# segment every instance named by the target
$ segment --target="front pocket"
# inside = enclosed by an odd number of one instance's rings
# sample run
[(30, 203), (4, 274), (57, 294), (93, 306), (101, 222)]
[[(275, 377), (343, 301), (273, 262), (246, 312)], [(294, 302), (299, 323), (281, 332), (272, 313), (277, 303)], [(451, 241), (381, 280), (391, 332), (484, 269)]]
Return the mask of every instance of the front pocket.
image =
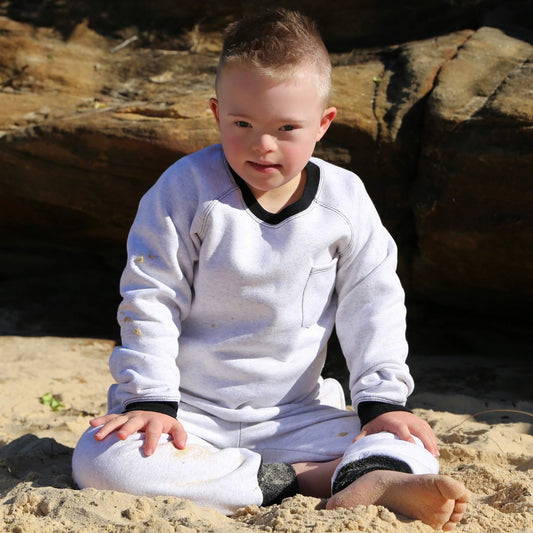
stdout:
[(335, 286), (337, 257), (328, 264), (312, 268), (304, 290), (302, 306), (302, 327), (310, 327), (317, 323), (330, 301)]

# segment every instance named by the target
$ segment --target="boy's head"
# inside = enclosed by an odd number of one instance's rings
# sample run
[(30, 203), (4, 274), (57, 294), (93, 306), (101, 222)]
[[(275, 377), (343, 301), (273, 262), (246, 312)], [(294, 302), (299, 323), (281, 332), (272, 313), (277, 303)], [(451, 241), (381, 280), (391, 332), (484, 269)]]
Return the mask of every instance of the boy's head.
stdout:
[[(209, 101), (220, 131), (223, 150), (229, 165), (248, 185), (257, 199), (277, 198), (277, 206), (296, 199), (305, 181), (303, 170), (313, 153), (316, 144), (324, 135), (336, 114), (336, 108), (327, 106), (330, 90), (331, 67), (328, 54), (314, 24), (301, 14), (280, 9), (245, 19), (230, 26), (227, 32), (217, 74), (216, 90), (217, 96)], [(270, 209), (279, 208), (271, 204)]]
[(224, 42), (217, 73), (216, 87), (225, 68), (235, 66), (249, 70), (268, 79), (283, 81), (300, 77), (315, 76), (318, 91), (326, 108), (331, 90), (331, 65), (329, 55), (318, 30), (314, 22), (299, 12), (278, 8), (247, 17), (229, 25), (224, 34)]

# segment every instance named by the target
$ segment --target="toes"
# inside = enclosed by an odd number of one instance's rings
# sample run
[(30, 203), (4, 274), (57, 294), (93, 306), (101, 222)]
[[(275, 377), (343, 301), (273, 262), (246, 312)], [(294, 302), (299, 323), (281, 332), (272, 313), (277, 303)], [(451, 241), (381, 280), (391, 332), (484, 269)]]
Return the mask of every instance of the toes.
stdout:
[(461, 520), (463, 516), (463, 512), (453, 512), (449, 519), (449, 522), (456, 523), (457, 523)]
[(464, 503), (466, 509), (466, 504), (470, 501), (471, 495), (470, 491), (469, 490), (465, 488), (465, 491), (463, 495), (455, 500), (459, 503)]
[(442, 496), (447, 499), (455, 500), (465, 502), (469, 501), (469, 493), (468, 491), (462, 482), (452, 479), (448, 477), (439, 477), (437, 480), (436, 485)]
[(451, 531), (455, 528), (457, 524), (455, 523), (447, 522), (442, 528), (443, 531)]
[(454, 507), (454, 513), (461, 513), (461, 514), (465, 512), (467, 508), (467, 503), (465, 502), (456, 502), (455, 506)]
[(443, 525), (442, 529), (445, 531), (449, 531), (454, 530), (456, 526), (462, 519), (465, 511), (467, 507), (467, 502), (456, 502), (454, 509), (452, 513), (449, 518), (447, 523)]

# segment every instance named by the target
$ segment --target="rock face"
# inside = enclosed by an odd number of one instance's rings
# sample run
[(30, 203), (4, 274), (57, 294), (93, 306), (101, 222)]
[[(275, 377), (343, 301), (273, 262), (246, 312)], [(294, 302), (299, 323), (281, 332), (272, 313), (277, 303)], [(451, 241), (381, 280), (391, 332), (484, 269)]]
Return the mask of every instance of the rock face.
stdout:
[(56, 0), (43, 2), (23, 0), (9, 0), (2, 2), (0, 13), (10, 18), (42, 26), (52, 26), (59, 29), (65, 37), (82, 21), (87, 20), (91, 27), (108, 34), (130, 26), (136, 26), (147, 40), (157, 39), (163, 29), (168, 40), (175, 40), (176, 28), (191, 30), (199, 24), (204, 31), (217, 31), (231, 21), (263, 8), (280, 6), (301, 10), (317, 20), (329, 48), (336, 51), (349, 49), (355, 46), (375, 46), (416, 40), (468, 28), (476, 28), (488, 23), (495, 25), (524, 25), (528, 1), (521, 0), (405, 0), (401, 2), (394, 0), (331, 0), (327, 2), (320, 0), (286, 0), (282, 2), (271, 0), (251, 0), (244, 2), (237, 0), (205, 0), (201, 3), (194, 0), (160, 0), (156, 2), (149, 0), (131, 0), (127, 2), (110, 2), (106, 0), (71, 0), (67, 2)]
[(533, 47), (526, 42), (514, 39), (493, 28), (482, 28), (466, 41), (457, 57), (443, 66), (435, 86), (428, 99), (417, 181), (413, 204), (418, 238), (418, 252), (414, 262), (413, 278), (419, 290), (427, 296), (458, 302), (465, 297), (484, 305), (507, 300), (512, 293), (514, 300), (526, 304), (533, 296), (533, 86)]
[(533, 47), (527, 42), (513, 38), (496, 29), (483, 27), (477, 31), (464, 31), (390, 48), (370, 57), (361, 53), (337, 58), (334, 74), (334, 103), (339, 107), (339, 116), (327, 138), (337, 146), (330, 153), (324, 148), (325, 156), (353, 169), (362, 176), (386, 224), (398, 242), (401, 252), (400, 274), (410, 294), (452, 305), (473, 306), (526, 304), (533, 297), (533, 216), (531, 207), (533, 203), (533, 74), (531, 66)]
[(3, 134), (0, 144), (1, 178), (1, 227), (5, 232), (28, 233), (40, 237), (52, 233), (59, 240), (70, 243), (93, 242), (123, 243), (140, 197), (170, 163), (181, 156), (217, 141), (218, 137), (208, 106), (216, 62), (216, 56), (202, 56), (178, 51), (130, 50), (111, 54), (112, 44), (81, 24), (66, 43), (46, 31), (0, 19), (0, 47), (6, 49), (13, 43), (12, 57), (3, 56), (4, 88), (1, 94), (0, 128)]
[[(510, 2), (519, 11), (502, 11), (501, 20), (512, 21), (513, 32), (488, 26), (454, 31), (404, 43), (333, 54), (333, 103), (340, 113), (316, 154), (355, 171), (364, 181), (387, 226), (400, 245), (400, 275), (410, 295), (460, 306), (530, 304), (533, 293), (532, 155), (533, 85), (531, 36), (511, 14), (526, 11), (522, 2)], [(180, 36), (181, 50), (164, 50), (129, 28), (119, 38), (103, 37), (83, 22), (68, 31), (67, 40), (52, 29), (0, 18), (0, 232), (3, 241), (34, 238), (86, 249), (122, 247), (140, 197), (172, 160), (219, 140), (209, 107), (220, 37), (194, 30)], [(502, 9), (501, 2), (464, 1), (452, 4), (472, 11), (474, 5)], [(171, 3), (160, 2), (155, 13), (171, 12)], [(398, 3), (386, 2), (390, 17)], [(53, 1), (47, 13), (61, 14)], [(411, 3), (423, 13), (424, 1)], [(16, 15), (17, 2), (10, 2), (10, 12)], [(71, 11), (63, 19), (73, 22)], [(450, 2), (435, 2), (441, 8)]]

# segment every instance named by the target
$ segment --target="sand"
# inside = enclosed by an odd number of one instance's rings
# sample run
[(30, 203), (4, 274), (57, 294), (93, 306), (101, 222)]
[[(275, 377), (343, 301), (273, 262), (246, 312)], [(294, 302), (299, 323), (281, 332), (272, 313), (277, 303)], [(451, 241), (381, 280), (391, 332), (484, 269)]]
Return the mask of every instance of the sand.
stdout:
[[(323, 500), (299, 496), (287, 499), (280, 505), (264, 508), (252, 506), (239, 510), (233, 517), (226, 517), (214, 510), (175, 498), (145, 498), (114, 492), (76, 489), (71, 477), (70, 462), (73, 447), (92, 417), (105, 411), (106, 390), (110, 382), (107, 361), (114, 342), (107, 340), (52, 337), (26, 337), (0, 336), (2, 400), (0, 408), (0, 530), (8, 532), (133, 532), (222, 533), (243, 532), (310, 533), (363, 531), (371, 533), (428, 532), (433, 530), (421, 522), (406, 519), (378, 506), (360, 507), (350, 510), (325, 511)], [(517, 391), (512, 386), (530, 380), (531, 366), (527, 359), (501, 358), (498, 368), (483, 359), (470, 366), (457, 357), (428, 357), (417, 366), (423, 386), (410, 400), (415, 412), (431, 424), (440, 441), (442, 471), (462, 480), (473, 493), (472, 503), (457, 531), (468, 533), (533, 532), (533, 401), (528, 387)], [(494, 386), (481, 392), (469, 384), (484, 376), (503, 386), (501, 390)], [(62, 404), (55, 411), (41, 400), (49, 392)], [(460, 361), (463, 379), (446, 384), (458, 367)]]

